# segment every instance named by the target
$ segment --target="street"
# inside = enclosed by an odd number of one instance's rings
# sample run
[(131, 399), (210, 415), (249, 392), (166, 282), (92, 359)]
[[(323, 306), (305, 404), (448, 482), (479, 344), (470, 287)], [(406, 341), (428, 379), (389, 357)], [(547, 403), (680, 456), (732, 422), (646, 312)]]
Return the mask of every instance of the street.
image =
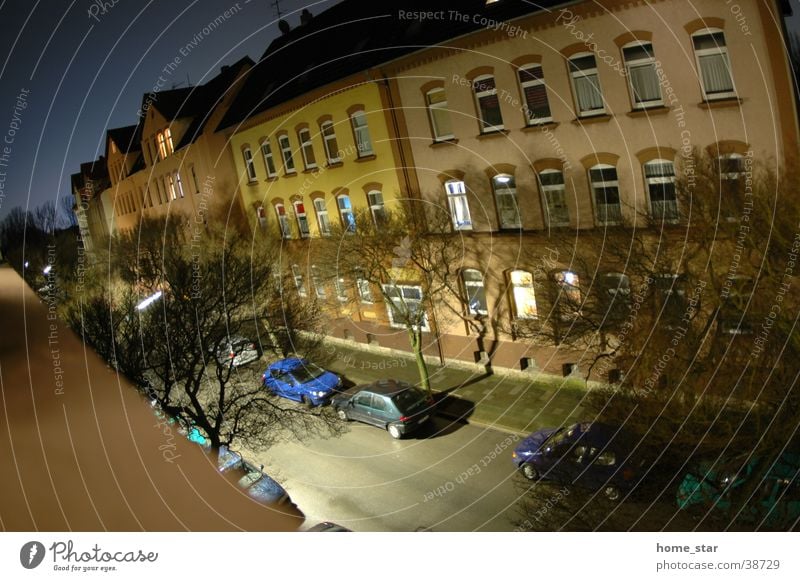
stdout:
[(516, 435), (454, 422), (438, 416), (419, 432), (395, 441), (384, 431), (364, 424), (350, 423), (350, 430), (340, 438), (314, 439), (304, 443), (282, 443), (255, 457), (268, 473), (282, 483), (307, 519), (307, 527), (322, 521), (332, 521), (356, 531), (512, 531), (518, 492), (513, 483), (519, 479), (511, 462), (511, 453), (520, 438)]

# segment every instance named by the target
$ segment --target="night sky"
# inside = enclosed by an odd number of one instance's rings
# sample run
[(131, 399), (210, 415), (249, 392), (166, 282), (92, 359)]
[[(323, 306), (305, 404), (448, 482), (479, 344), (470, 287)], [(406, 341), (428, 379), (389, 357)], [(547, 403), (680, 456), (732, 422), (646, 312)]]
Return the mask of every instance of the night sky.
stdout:
[[(273, 0), (61, 0), (0, 0), (0, 177), (0, 218), (15, 206), (32, 208), (47, 200), (71, 194), (69, 177), (84, 162), (91, 161), (104, 152), (106, 129), (135, 123), (142, 96), (153, 88), (161, 74), (168, 79), (163, 89), (203, 83), (218, 73), (220, 67), (247, 55), (257, 61), (271, 40), (279, 34)], [(293, 27), (299, 23), (299, 12), (306, 6), (316, 15), (336, 1), (280, 0), (281, 12)], [(211, 33), (203, 36), (203, 29), (227, 10), (235, 12)], [(797, 29), (800, 0), (791, 0), (796, 16), (790, 20), (790, 28)], [(181, 63), (165, 76), (163, 70), (179, 56)], [(16, 97), (25, 95), (24, 110)], [(14, 143), (3, 143), (8, 136)]]
[[(94, 160), (104, 152), (106, 129), (135, 123), (143, 94), (150, 91), (161, 75), (168, 80), (163, 89), (202, 84), (217, 74), (223, 65), (231, 64), (246, 55), (257, 61), (271, 40), (279, 34), (274, 0), (66, 0), (0, 0), (0, 180), (5, 180), (0, 199), (0, 218), (15, 206), (32, 208), (47, 200), (70, 194), (70, 174), (78, 172), (80, 163)], [(280, 0), (281, 14), (293, 27), (299, 24), (299, 11), (307, 6), (315, 15), (331, 5), (333, 1)], [(209, 34), (203, 35), (203, 29), (229, 9), (230, 15)], [(179, 57), (181, 63), (167, 75), (163, 68)], [(19, 94), (25, 96), (24, 105), (18, 102)]]

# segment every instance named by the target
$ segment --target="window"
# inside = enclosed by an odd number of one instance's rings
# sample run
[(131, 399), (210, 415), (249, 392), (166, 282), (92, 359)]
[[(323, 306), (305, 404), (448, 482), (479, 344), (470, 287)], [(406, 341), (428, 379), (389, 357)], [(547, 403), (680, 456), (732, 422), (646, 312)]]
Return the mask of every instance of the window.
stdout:
[(543, 71), (541, 65), (525, 65), (518, 70), (518, 77), (522, 94), (524, 99), (524, 109), (526, 116), (526, 121), (529, 125), (551, 121), (552, 117), (549, 105)]
[(580, 281), (578, 275), (571, 271), (559, 271), (554, 274), (554, 278), (557, 286), (558, 295), (557, 300), (561, 303), (562, 300), (574, 308), (578, 308), (582, 300), (580, 286)]
[(177, 191), (180, 197), (184, 199), (185, 195), (180, 174), (177, 170), (174, 175), (175, 175), (175, 182), (177, 189)]
[(166, 137), (164, 132), (160, 132), (157, 134), (157, 138), (159, 154), (160, 159), (162, 160), (166, 158), (168, 154), (167, 155)]
[(620, 203), (618, 178), (616, 169), (611, 165), (600, 164), (593, 167), (589, 170), (590, 181), (595, 201), (596, 220), (599, 225), (605, 225), (619, 223), (621, 220), (621, 208)]
[(328, 164), (335, 164), (341, 162), (338, 145), (335, 133), (335, 129), (332, 121), (326, 121), (321, 124), (321, 131), (327, 160)]
[(257, 178), (254, 161), (250, 148), (245, 148), (242, 150), (248, 181), (251, 182), (255, 182)]
[(464, 286), (467, 306), (467, 310), (470, 315), (484, 315), (488, 313), (483, 277), (480, 271), (473, 269), (466, 269), (462, 271), (462, 279)]
[(374, 153), (366, 117), (363, 111), (357, 111), (351, 115), (351, 122), (358, 151), (358, 156), (361, 157), (372, 155)]
[(473, 90), (475, 95), (481, 129), (482, 132), (487, 132), (501, 130), (503, 129), (503, 122), (494, 77), (488, 75), (484, 75), (476, 78), (473, 82)]
[(300, 296), (306, 296), (307, 292), (305, 286), (302, 271), (298, 265), (294, 264), (291, 268), (295, 286), (297, 291)]
[(172, 200), (176, 200), (177, 198), (174, 174), (168, 174), (167, 176), (169, 187), (169, 193)]
[(267, 176), (271, 178), (276, 177), (277, 173), (273, 156), (271, 149), (271, 146), (268, 140), (264, 140), (261, 145), (261, 150), (265, 165)]
[(146, 195), (147, 203), (148, 207), (153, 207), (153, 198), (151, 194), (151, 191), (149, 183), (146, 188)]
[(282, 238), (287, 239), (291, 239), (291, 231), (289, 221), (286, 215), (285, 208), (283, 204), (276, 204), (275, 208), (279, 226)]
[(564, 177), (562, 172), (558, 170), (549, 169), (541, 171), (538, 175), (538, 179), (544, 202), (545, 216), (546, 223), (550, 227), (565, 226), (569, 225), (569, 214), (566, 202)]
[(155, 182), (155, 187), (158, 198), (158, 201), (159, 205), (163, 204), (164, 202), (162, 183), (160, 179), (156, 179)]
[(422, 290), (420, 286), (390, 284), (383, 286), (385, 296), (390, 300), (387, 306), (387, 312), (391, 326), (397, 328), (416, 327), (428, 331), (427, 317), (422, 308)]
[(326, 295), (325, 289), (319, 269), (316, 265), (311, 265), (311, 278), (317, 298), (325, 299)]
[(426, 100), (432, 126), (434, 141), (441, 141), (455, 138), (454, 137), (447, 105), (446, 93), (443, 88), (436, 88), (427, 92), (426, 96)]
[(459, 230), (472, 230), (472, 225), (465, 186), (464, 181), (456, 181), (452, 180), (445, 183), (446, 192), (453, 222), (454, 229)]
[(516, 319), (533, 319), (537, 318), (538, 314), (533, 283), (533, 276), (530, 272), (519, 270), (515, 270), (510, 273), (510, 277), (513, 305), (513, 312)]
[(720, 214), (728, 221), (734, 221), (741, 210), (742, 197), (743, 191), (742, 174), (745, 170), (744, 161), (744, 157), (740, 154), (733, 153), (720, 155), (716, 161), (720, 182), (720, 203), (721, 207)]
[(290, 141), (288, 135), (284, 134), (278, 137), (278, 141), (281, 152), (284, 165), (284, 171), (288, 174), (296, 173), (296, 170), (293, 158)]
[(345, 279), (342, 277), (337, 277), (334, 281), (337, 299), (341, 302), (346, 302), (348, 299), (346, 288)]
[(369, 281), (367, 280), (363, 271), (357, 270), (355, 274), (356, 285), (359, 297), (362, 303), (373, 303), (373, 298)]
[(605, 293), (600, 302), (604, 305), (605, 317), (606, 321), (610, 323), (615, 321), (629, 312), (630, 294), (630, 280), (627, 275), (620, 273), (604, 273), (599, 282), (599, 286)]
[(306, 169), (313, 169), (317, 167), (310, 132), (307, 128), (299, 130), (298, 135), (298, 141), (299, 141), (304, 163)]
[(295, 201), (293, 205), (299, 231), (302, 238), (307, 238), (310, 234), (308, 221), (305, 210), (303, 202), (299, 201)]
[(492, 178), (492, 185), (495, 195), (497, 205), (499, 222), (500, 228), (521, 228), (521, 221), (517, 199), (517, 195), (514, 176), (502, 174)]
[(637, 42), (626, 45), (622, 50), (623, 56), (627, 70), (632, 101), (634, 109), (638, 109), (653, 106), (659, 106), (663, 104), (661, 89), (656, 69), (656, 62), (653, 51), (652, 44), (648, 42)]
[(579, 117), (604, 114), (605, 109), (599, 82), (599, 78), (594, 55), (583, 53), (569, 58), (569, 66)]
[(753, 278), (741, 275), (732, 275), (725, 281), (723, 295), (724, 299), (719, 311), (720, 327), (721, 332), (734, 335), (743, 334), (749, 334), (753, 332), (750, 314), (748, 308), (752, 296), (754, 291)]
[(735, 92), (724, 34), (720, 29), (705, 29), (695, 33), (692, 37), (703, 94), (705, 99), (710, 100), (735, 96)]
[(337, 203), (340, 215), (342, 227), (348, 232), (354, 232), (356, 228), (355, 218), (352, 209), (351, 202), (349, 196), (343, 194), (337, 197)]
[(325, 200), (321, 198), (316, 198), (313, 202), (317, 217), (320, 235), (325, 236), (331, 236), (331, 227), (325, 202)]
[(656, 220), (669, 222), (678, 220), (679, 215), (676, 195), (674, 165), (670, 160), (658, 159), (644, 164), (644, 173), (650, 202), (651, 216)]
[(200, 191), (199, 184), (194, 165), (190, 166), (190, 170), (192, 181), (193, 188), (195, 193), (199, 193)]
[(168, 155), (174, 152), (174, 147), (170, 129), (167, 128), (163, 130), (163, 135), (165, 139), (165, 142), (167, 154)]
[(379, 226), (385, 223), (387, 218), (382, 193), (379, 191), (375, 190), (369, 192), (367, 195), (371, 214), (376, 225)]

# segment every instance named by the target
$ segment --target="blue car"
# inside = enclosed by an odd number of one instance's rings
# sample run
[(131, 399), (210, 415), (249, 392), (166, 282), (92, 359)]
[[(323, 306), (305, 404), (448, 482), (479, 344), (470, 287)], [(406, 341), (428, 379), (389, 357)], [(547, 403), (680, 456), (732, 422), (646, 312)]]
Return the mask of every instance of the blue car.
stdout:
[(240, 477), (236, 484), (245, 491), (251, 498), (267, 504), (287, 504), (292, 503), (286, 490), (273, 479), (262, 471), (264, 466), (260, 469), (243, 459), (241, 455), (228, 449), (224, 446), (219, 449), (218, 466), (219, 471), (223, 473), (237, 473)]
[(321, 368), (305, 359), (297, 358), (290, 358), (275, 362), (269, 366), (262, 376), (263, 385), (278, 396), (315, 406), (325, 404), (330, 397), (342, 384), (342, 379), (337, 375)]
[(579, 423), (568, 427), (543, 429), (533, 433), (522, 441), (512, 454), (513, 461), (527, 479), (534, 480), (550, 480), (565, 484), (574, 484), (594, 490), (601, 490), (608, 500), (617, 501), (623, 492), (633, 487), (640, 479), (642, 462), (631, 458), (630, 438), (614, 427), (598, 423)]

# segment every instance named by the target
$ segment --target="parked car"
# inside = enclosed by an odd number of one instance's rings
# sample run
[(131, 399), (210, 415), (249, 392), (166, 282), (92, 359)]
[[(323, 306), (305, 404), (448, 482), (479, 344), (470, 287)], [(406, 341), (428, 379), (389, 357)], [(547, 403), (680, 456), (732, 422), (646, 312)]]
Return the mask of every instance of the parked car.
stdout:
[[(758, 466), (760, 459), (752, 457), (748, 460), (746, 455), (735, 458), (716, 461), (701, 461), (685, 475), (677, 491), (677, 502), (680, 509), (687, 509), (694, 507), (713, 508), (721, 512), (729, 511), (732, 506), (731, 496), (746, 483)], [(778, 526), (796, 521), (800, 516), (800, 455), (788, 452), (780, 456), (778, 460), (767, 472), (752, 498), (738, 516), (746, 522), (764, 521), (767, 526)]]
[(216, 355), (217, 360), (221, 363), (225, 363), (231, 359), (234, 367), (246, 365), (259, 359), (262, 353), (257, 343), (245, 337), (239, 336), (230, 337), (224, 345), (217, 350)]
[(525, 477), (531, 480), (550, 480), (566, 484), (574, 484), (594, 490), (601, 490), (608, 499), (617, 500), (641, 478), (643, 461), (632, 459), (630, 438), (616, 427), (598, 423), (578, 423), (568, 427), (550, 428), (536, 431), (522, 441), (512, 454), (513, 461)]
[(434, 402), (423, 392), (410, 384), (400, 381), (389, 379), (354, 387), (333, 398), (332, 404), (337, 411), (337, 415), (343, 420), (354, 420), (370, 424), (387, 430), (393, 438), (398, 439), (416, 430), (429, 419), (433, 412)]
[(263, 385), (278, 396), (316, 406), (324, 404), (342, 384), (341, 377), (314, 364), (305, 359), (299, 358), (290, 358), (277, 361), (269, 366), (262, 376)]
[(223, 473), (238, 473), (240, 477), (237, 482), (238, 486), (245, 490), (250, 497), (261, 502), (272, 504), (288, 504), (292, 502), (284, 488), (268, 475), (263, 472), (263, 465), (260, 469), (243, 459), (241, 455), (222, 446), (219, 451), (218, 464), (219, 471)]
[(325, 521), (318, 524), (306, 530), (306, 532), (352, 532), (351, 530), (341, 525), (331, 522)]

